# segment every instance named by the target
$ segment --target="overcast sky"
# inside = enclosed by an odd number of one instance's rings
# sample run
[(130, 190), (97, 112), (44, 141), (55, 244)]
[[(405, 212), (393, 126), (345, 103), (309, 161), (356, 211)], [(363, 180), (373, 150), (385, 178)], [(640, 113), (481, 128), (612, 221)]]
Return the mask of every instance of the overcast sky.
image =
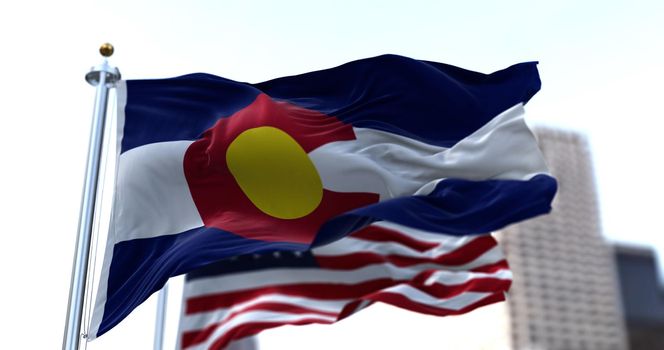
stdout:
[[(527, 106), (528, 122), (570, 128), (588, 134), (594, 156), (604, 233), (609, 240), (649, 245), (664, 253), (664, 231), (660, 222), (664, 196), (662, 151), (664, 147), (662, 100), (664, 73), (664, 2), (660, 0), (632, 1), (398, 1), (270, 1), (25, 1), (0, 3), (0, 159), (3, 163), (0, 179), (0, 202), (2, 209), (0, 257), (3, 279), (0, 305), (4, 348), (59, 348), (62, 337), (94, 92), (82, 79), (90, 66), (100, 63), (97, 47), (108, 40), (117, 47), (110, 63), (119, 67), (125, 79), (170, 77), (195, 72), (206, 72), (241, 81), (256, 82), (282, 76), (335, 66), (354, 59), (390, 53), (443, 62), (487, 73), (524, 61), (538, 60), (543, 87)], [(434, 317), (387, 316), (369, 309), (347, 328), (363, 331), (356, 333), (314, 333), (315, 327), (300, 327), (291, 348), (311, 348), (310, 342), (332, 347), (353, 347), (353, 339), (365, 335), (385, 349), (398, 349), (409, 338), (419, 337), (436, 349), (445, 344), (426, 330), (441, 326)], [(150, 348), (154, 307), (151, 301), (115, 330), (89, 345), (89, 349)], [(266, 337), (262, 349), (281, 349), (284, 345), (275, 338)]]

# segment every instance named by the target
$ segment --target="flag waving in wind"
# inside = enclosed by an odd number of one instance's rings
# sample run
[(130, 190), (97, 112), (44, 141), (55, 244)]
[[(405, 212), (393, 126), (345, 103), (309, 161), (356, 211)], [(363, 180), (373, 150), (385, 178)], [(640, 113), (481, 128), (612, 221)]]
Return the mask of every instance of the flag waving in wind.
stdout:
[(421, 313), (442, 316), (462, 314), (484, 305), (502, 301), (511, 283), (512, 274), (495, 240), (491, 235), (453, 236), (422, 231), (399, 225), (377, 222), (332, 243), (303, 252), (280, 252), (245, 255), (222, 260), (187, 274), (184, 288), (182, 314), (180, 318), (179, 350), (220, 350), (267, 329), (284, 325), (329, 324), (349, 316), (378, 301)]
[(523, 119), (523, 106), (541, 86), (535, 63), (524, 63), (487, 75), (443, 64), (390, 55), (355, 61), (335, 68), (253, 84), (237, 82), (206, 74), (194, 74), (171, 79), (125, 81), (118, 90), (120, 151), (112, 220), (89, 338), (104, 334), (165, 283), (168, 278), (232, 256), (277, 251), (304, 251), (336, 240), (379, 221), (425, 231), (459, 236), (488, 233), (511, 223), (548, 212), (557, 184), (549, 175), (534, 138)]

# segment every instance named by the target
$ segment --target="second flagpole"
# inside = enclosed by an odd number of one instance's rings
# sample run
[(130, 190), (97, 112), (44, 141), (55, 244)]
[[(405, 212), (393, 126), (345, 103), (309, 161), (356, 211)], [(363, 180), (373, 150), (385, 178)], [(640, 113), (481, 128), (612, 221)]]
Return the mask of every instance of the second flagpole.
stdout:
[(158, 295), (155, 328), (153, 347), (154, 350), (163, 350), (164, 346), (164, 341), (165, 327), (167, 307), (168, 297), (168, 283), (166, 283), (163, 288), (159, 291)]

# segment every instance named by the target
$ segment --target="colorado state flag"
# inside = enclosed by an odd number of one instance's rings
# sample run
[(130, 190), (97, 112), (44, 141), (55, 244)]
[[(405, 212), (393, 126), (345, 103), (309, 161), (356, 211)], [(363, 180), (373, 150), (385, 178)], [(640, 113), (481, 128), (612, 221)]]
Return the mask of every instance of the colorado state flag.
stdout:
[(114, 205), (100, 285), (89, 334), (90, 340), (108, 331), (172, 277), (230, 256), (280, 250), (302, 250), (329, 243), (379, 220), (426, 231), (456, 235), (485, 234), (509, 224), (549, 211), (557, 183), (548, 173), (533, 136), (523, 120), (523, 106), (541, 87), (535, 63), (524, 63), (487, 75), (435, 62), (419, 61), (392, 54), (352, 62), (335, 68), (253, 84), (238, 82), (206, 74), (194, 74), (170, 79), (124, 81), (118, 89), (118, 131), (121, 142)]

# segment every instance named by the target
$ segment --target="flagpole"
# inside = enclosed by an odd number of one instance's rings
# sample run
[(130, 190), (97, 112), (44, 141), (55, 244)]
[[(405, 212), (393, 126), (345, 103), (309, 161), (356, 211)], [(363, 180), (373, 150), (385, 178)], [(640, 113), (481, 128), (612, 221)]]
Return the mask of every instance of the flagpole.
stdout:
[(159, 291), (158, 296), (157, 307), (155, 329), (153, 347), (154, 350), (163, 350), (165, 327), (166, 314), (168, 293), (168, 283)]
[(63, 341), (63, 350), (78, 350), (82, 336), (81, 328), (89, 261), (90, 245), (94, 217), (102, 148), (104, 137), (104, 130), (109, 91), (120, 78), (120, 73), (117, 68), (109, 66), (107, 61), (114, 51), (112, 44), (103, 44), (99, 50), (104, 59), (102, 64), (92, 68), (85, 78), (91, 85), (96, 86), (96, 95), (90, 136), (84, 185), (79, 218), (78, 233), (72, 270), (67, 316)]

